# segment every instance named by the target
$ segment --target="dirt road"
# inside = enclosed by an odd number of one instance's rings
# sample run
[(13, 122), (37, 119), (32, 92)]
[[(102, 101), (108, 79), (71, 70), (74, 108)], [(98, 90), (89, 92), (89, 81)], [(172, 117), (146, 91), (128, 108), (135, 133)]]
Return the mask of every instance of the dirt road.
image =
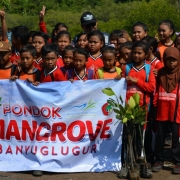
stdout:
[[(32, 176), (31, 172), (26, 172), (10, 173), (0, 172), (0, 180), (40, 180), (119, 180), (119, 178), (117, 178), (117, 174), (114, 172), (96, 173), (71, 173), (67, 174), (53, 173), (46, 173), (46, 171), (42, 177), (36, 177)], [(180, 175), (172, 175), (170, 169), (168, 170), (163, 170), (157, 173), (153, 173), (153, 180), (180, 180)]]
[[(43, 176), (39, 177), (35, 177), (31, 174), (33, 173), (29, 171), (30, 172), (11, 172), (13, 173), (7, 172), (0, 172), (0, 180), (43, 180), (119, 180), (119, 178), (117, 178), (117, 173), (115, 172), (94, 173), (54, 173), (44, 172)], [(172, 169), (168, 167), (165, 167), (164, 169), (157, 173), (153, 173), (153, 177), (152, 180), (180, 180), (180, 175), (175, 175), (170, 173)], [(169, 148), (165, 148), (164, 150), (164, 154), (165, 160), (170, 162), (172, 156), (171, 151)]]

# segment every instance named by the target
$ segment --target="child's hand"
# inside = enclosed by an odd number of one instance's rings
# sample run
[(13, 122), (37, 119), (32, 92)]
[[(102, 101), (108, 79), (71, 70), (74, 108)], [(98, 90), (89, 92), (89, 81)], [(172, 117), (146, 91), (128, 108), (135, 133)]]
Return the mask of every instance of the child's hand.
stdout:
[(39, 14), (39, 18), (40, 22), (43, 22), (44, 21), (45, 11), (46, 7), (43, 5), (42, 9)]
[(74, 81), (74, 79), (69, 79), (69, 80), (72, 84)]
[(41, 83), (37, 81), (31, 83), (35, 86), (37, 86)]
[(2, 10), (0, 10), (0, 15), (1, 19), (5, 19), (5, 12)]
[(117, 75), (114, 79), (119, 80), (121, 79), (121, 75)]
[(10, 80), (14, 81), (19, 78), (18, 77), (18, 76), (13, 75), (13, 76), (10, 77)]
[(26, 80), (30, 83), (31, 83), (35, 86), (37, 86), (41, 83), (40, 82), (36, 81), (35, 82), (31, 79), (27, 78)]
[(33, 80), (28, 78), (26, 79), (29, 83), (33, 83)]
[(128, 82), (137, 83), (137, 79), (130, 76), (127, 76), (126, 79)]
[(155, 76), (156, 78), (158, 74), (158, 70), (157, 69), (153, 69), (153, 73)]

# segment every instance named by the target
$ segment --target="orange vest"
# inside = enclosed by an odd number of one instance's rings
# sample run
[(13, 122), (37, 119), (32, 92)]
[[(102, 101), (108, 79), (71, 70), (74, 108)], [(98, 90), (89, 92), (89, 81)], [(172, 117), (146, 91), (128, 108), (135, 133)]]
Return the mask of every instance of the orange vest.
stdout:
[(174, 43), (173, 43), (170, 45), (169, 46), (163, 45), (161, 41), (158, 43), (158, 50), (160, 54), (160, 59), (164, 67), (163, 56), (164, 52), (166, 48), (170, 47), (174, 47)]

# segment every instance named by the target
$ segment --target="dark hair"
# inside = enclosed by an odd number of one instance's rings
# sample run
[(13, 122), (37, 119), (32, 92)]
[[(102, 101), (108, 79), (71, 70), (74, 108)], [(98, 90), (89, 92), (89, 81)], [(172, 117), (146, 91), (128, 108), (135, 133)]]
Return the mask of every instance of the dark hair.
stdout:
[(35, 32), (32, 37), (33, 40), (35, 36), (38, 36), (43, 38), (46, 45), (48, 43), (49, 37), (46, 33), (39, 31), (37, 32)]
[(140, 41), (138, 41), (134, 43), (132, 49), (133, 50), (135, 49), (133, 48), (140, 47), (141, 47), (147, 56), (149, 50), (149, 46), (146, 42)]
[(175, 32), (175, 27), (172, 21), (170, 20), (163, 20), (159, 22), (159, 26), (163, 24), (167, 25), (167, 27), (168, 25), (170, 29), (174, 31), (173, 32), (171, 36), (173, 36)]
[(87, 39), (89, 40), (91, 36), (98, 36), (101, 42), (103, 42), (104, 45), (103, 46), (105, 45), (105, 40), (104, 36), (102, 32), (98, 30), (96, 30), (89, 32), (87, 35)]
[(67, 45), (69, 46), (66, 46), (62, 53), (62, 58), (64, 58), (65, 53), (68, 51), (72, 51), (74, 54), (75, 49), (76, 48), (71, 45)]
[(0, 35), (2, 35), (2, 28), (0, 26)]
[(63, 27), (67, 29), (68, 32), (68, 27), (63, 23), (57, 23), (54, 28), (55, 31), (58, 31), (59, 29), (59, 28)]
[(51, 37), (53, 44), (56, 40), (55, 30), (56, 32), (60, 29), (59, 28), (63, 27), (67, 29), (68, 32), (68, 27), (63, 23), (57, 23), (52, 31), (51, 36)]
[(120, 51), (124, 48), (126, 48), (130, 50), (132, 50), (133, 46), (133, 43), (128, 41), (120, 45), (119, 50)]
[(102, 54), (107, 53), (113, 53), (116, 58), (117, 52), (116, 54), (116, 49), (114, 47), (106, 46), (108, 47), (104, 47), (101, 52)]
[(14, 27), (12, 30), (12, 35), (15, 39), (19, 39), (22, 44), (22, 45), (26, 45), (28, 41), (29, 37), (29, 31), (27, 27), (25, 26), (16, 26), (18, 27)]
[(89, 55), (87, 50), (83, 48), (76, 48), (73, 53), (73, 55), (76, 54), (81, 54), (85, 56), (86, 60), (88, 59)]
[(142, 22), (135, 22), (137, 23), (133, 24), (132, 29), (133, 31), (134, 27), (138, 26), (142, 27), (145, 32), (149, 31), (148, 30), (148, 28), (146, 24)]
[(68, 37), (70, 42), (71, 42), (71, 36), (69, 32), (67, 31), (61, 31), (57, 34), (56, 39), (57, 42), (59, 38), (65, 36), (67, 36)]
[(42, 57), (46, 56), (47, 54), (53, 52), (58, 56), (59, 54), (59, 49), (58, 45), (54, 44), (47, 44), (43, 46), (41, 50)]
[(120, 30), (114, 30), (110, 33), (109, 37), (109, 41), (112, 37), (116, 37), (117, 40), (118, 38), (123, 32)]
[(24, 45), (20, 51), (20, 55), (25, 52), (29, 52), (34, 58), (36, 55), (36, 48), (34, 46), (30, 45), (26, 45), (25, 47)]
[(158, 43), (156, 39), (156, 38), (148, 36), (146, 38), (141, 41), (148, 43), (146, 44), (150, 45), (148, 46), (153, 48), (152, 52), (155, 53), (157, 50)]
[(36, 31), (29, 31), (29, 38), (32, 37), (33, 37), (34, 33), (38, 32)]
[(86, 35), (86, 37), (88, 33), (84, 32), (83, 32), (81, 33), (77, 36), (77, 38), (76, 42), (77, 44), (79, 40), (82, 35)]

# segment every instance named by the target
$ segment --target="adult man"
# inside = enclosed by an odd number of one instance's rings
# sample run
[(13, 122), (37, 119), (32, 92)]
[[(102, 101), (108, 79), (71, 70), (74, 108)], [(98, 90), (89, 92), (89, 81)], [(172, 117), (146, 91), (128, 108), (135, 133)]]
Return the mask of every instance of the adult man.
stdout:
[[(97, 21), (93, 13), (89, 12), (84, 12), (81, 17), (80, 19), (82, 30), (83, 28), (84, 32), (88, 32), (86, 33), (93, 31), (93, 30), (97, 30)], [(102, 32), (105, 38), (105, 45), (108, 45), (109, 43), (109, 34), (107, 33)], [(74, 45), (78, 44), (77, 43), (77, 38), (79, 34), (77, 35), (76, 35), (72, 42), (73, 42)]]

